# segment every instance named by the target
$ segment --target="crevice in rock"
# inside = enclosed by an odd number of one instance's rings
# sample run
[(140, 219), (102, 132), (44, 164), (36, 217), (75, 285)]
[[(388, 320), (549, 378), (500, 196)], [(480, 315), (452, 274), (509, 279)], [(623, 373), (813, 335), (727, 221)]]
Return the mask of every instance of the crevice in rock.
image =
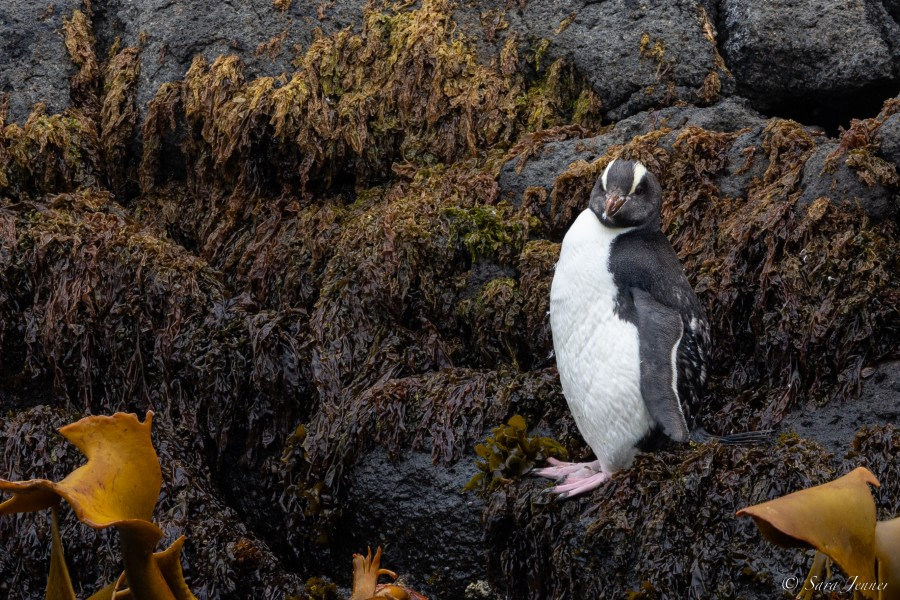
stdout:
[(840, 129), (848, 129), (852, 119), (865, 119), (875, 117), (880, 111), (885, 101), (900, 93), (900, 84), (891, 81), (848, 91), (844, 93), (827, 95), (821, 94), (800, 95), (775, 102), (766, 106), (759, 106), (760, 102), (751, 99), (751, 106), (768, 116), (791, 119), (808, 126), (821, 127), (829, 137), (837, 137), (840, 133)]
[(92, 25), (97, 44), (96, 51), (99, 60), (104, 60), (117, 37), (122, 37), (122, 43), (126, 45), (132, 44), (136, 41), (124, 39), (125, 31), (125, 25), (119, 17), (119, 0), (96, 0), (92, 5)]

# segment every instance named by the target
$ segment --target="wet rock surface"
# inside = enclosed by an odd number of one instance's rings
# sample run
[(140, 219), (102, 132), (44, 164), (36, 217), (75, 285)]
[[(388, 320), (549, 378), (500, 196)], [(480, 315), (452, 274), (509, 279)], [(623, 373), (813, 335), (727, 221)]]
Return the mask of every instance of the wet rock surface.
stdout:
[[(197, 597), (320, 598), (313, 576), (349, 586), (352, 554), (382, 544), (384, 566), (430, 597), (678, 597), (773, 598), (784, 576), (806, 574), (805, 556), (768, 545), (736, 509), (834, 478), (863, 463), (880, 478), (879, 519), (900, 511), (897, 422), (900, 324), (900, 205), (900, 98), (896, 98), (896, 3), (828, 3), (813, 19), (811, 3), (671, 2), (400, 4), (283, 2), (95, 2), (87, 6), (56, 3), (46, 14), (17, 1), (0, 8), (10, 63), (0, 82), (11, 94), (0, 149), (0, 477), (62, 477), (79, 459), (52, 430), (85, 414), (155, 410), (154, 439), (163, 469), (163, 491), (155, 517), (168, 541), (185, 533), (184, 575)], [(683, 446), (646, 455), (588, 497), (561, 503), (543, 492), (546, 483), (515, 471), (480, 494), (460, 490), (477, 472), (475, 446), (514, 414), (582, 460), (591, 456), (568, 413), (553, 362), (547, 303), (560, 241), (604, 166), (614, 157), (640, 158), (664, 185), (663, 225), (711, 319), (715, 349), (702, 425), (716, 434), (771, 426), (777, 431), (770, 447)], [(46, 514), (0, 520), (0, 593), (13, 599), (38, 596), (46, 583)], [(63, 533), (77, 592), (87, 596), (120, 571), (113, 540), (67, 520)], [(38, 99), (47, 111), (27, 114)], [(79, 25), (62, 32), (63, 17)]]

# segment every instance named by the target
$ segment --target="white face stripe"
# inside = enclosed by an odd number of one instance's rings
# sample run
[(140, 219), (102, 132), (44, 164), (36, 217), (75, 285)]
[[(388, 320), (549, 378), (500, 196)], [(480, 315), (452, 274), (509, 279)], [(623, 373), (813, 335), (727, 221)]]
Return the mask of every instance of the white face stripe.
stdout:
[(631, 188), (629, 192), (629, 195), (633, 194), (636, 188), (647, 172), (645, 167), (639, 162), (635, 162), (633, 169), (633, 179)]
[(601, 179), (603, 190), (607, 192), (607, 179), (608, 173), (613, 165), (617, 159), (613, 159), (607, 166), (602, 174)]

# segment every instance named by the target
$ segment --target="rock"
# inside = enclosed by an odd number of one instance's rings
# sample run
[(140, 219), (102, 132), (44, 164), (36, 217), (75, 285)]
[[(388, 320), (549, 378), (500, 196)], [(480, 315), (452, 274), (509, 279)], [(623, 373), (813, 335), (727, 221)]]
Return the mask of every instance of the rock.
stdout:
[(521, 204), (524, 193), (530, 188), (541, 187), (549, 193), (553, 187), (555, 179), (567, 169), (569, 165), (577, 160), (584, 160), (590, 162), (603, 155), (614, 142), (614, 138), (608, 134), (584, 140), (576, 139), (548, 143), (533, 156), (527, 158), (515, 157), (504, 164), (499, 175), (499, 181), (502, 197), (510, 201), (517, 207)]
[(861, 427), (866, 426), (896, 424), (900, 419), (900, 362), (890, 361), (866, 370), (866, 374), (859, 399), (851, 403), (831, 402), (823, 406), (809, 405), (789, 415), (781, 424), (781, 431), (794, 432), (803, 437), (815, 439), (826, 449), (837, 456), (842, 456), (850, 450), (855, 435)]
[(383, 547), (382, 566), (398, 573), (410, 587), (430, 597), (461, 598), (470, 584), (485, 579), (487, 559), (481, 522), (484, 503), (474, 493), (463, 493), (462, 488), (475, 472), (474, 464), (466, 459), (451, 467), (432, 464), (431, 454), (419, 451), (405, 452), (401, 460), (391, 463), (385, 450), (379, 448), (367, 454), (353, 470), (343, 519), (336, 528), (334, 556), (347, 558), (346, 562), (337, 564), (335, 569), (349, 579), (351, 555), (379, 545)]
[(877, 182), (871, 187), (867, 186), (857, 175), (854, 169), (848, 167), (842, 155), (828, 164), (827, 157), (838, 148), (838, 143), (828, 140), (817, 147), (804, 166), (801, 183), (803, 191), (797, 207), (804, 207), (820, 197), (827, 197), (834, 203), (848, 202), (859, 205), (866, 214), (873, 219), (879, 220), (891, 217), (897, 213), (897, 202), (894, 194)]
[(900, 113), (896, 113), (886, 119), (880, 128), (879, 132), (881, 139), (881, 153), (887, 160), (892, 162), (900, 170)]
[(701, 1), (670, 2), (659, 0), (637, 3), (620, 0), (599, 3), (593, 2), (570, 3), (563, 0), (545, 2), (528, 2), (519, 15), (512, 14), (509, 21), (514, 29), (527, 31), (533, 39), (549, 39), (548, 57), (570, 57), (578, 69), (586, 76), (597, 93), (609, 118), (615, 121), (649, 108), (680, 101), (708, 103), (733, 92), (733, 82), (717, 53), (714, 26)]
[(720, 5), (719, 24), (723, 39), (722, 50), (727, 65), (736, 78), (738, 93), (749, 97), (759, 109), (767, 111), (788, 103), (800, 104), (805, 115), (814, 119), (817, 111), (846, 110), (840, 105), (849, 98), (864, 100), (874, 89), (881, 92), (875, 99), (878, 105), (889, 95), (881, 90), (897, 85), (900, 61), (900, 29), (877, 1), (862, 2), (793, 0), (789, 2), (758, 3), (747, 0), (724, 0)]
[[(730, 98), (708, 107), (674, 107), (642, 112), (617, 122), (611, 130), (595, 137), (547, 143), (520, 166), (522, 158), (517, 156), (505, 163), (500, 172), (499, 181), (502, 197), (518, 206), (527, 188), (540, 187), (550, 193), (554, 187), (556, 178), (563, 173), (577, 160), (593, 161), (607, 152), (612, 146), (625, 143), (635, 137), (663, 127), (669, 127), (676, 131), (688, 126), (695, 126), (714, 131), (731, 132), (750, 127), (755, 132), (742, 135), (733, 146), (733, 159), (729, 161), (729, 176), (720, 178), (724, 195), (733, 197), (745, 194), (752, 176), (760, 174), (759, 168), (737, 174), (747, 160), (739, 152), (750, 145), (759, 146), (759, 134), (766, 123), (763, 117), (750, 108), (744, 100)], [(665, 137), (664, 145), (670, 149), (675, 135)]]
[(60, 112), (69, 105), (69, 78), (77, 71), (69, 59), (63, 42), (62, 21), (83, 4), (80, 0), (59, 0), (55, 2), (35, 2), (31, 0), (6, 0), (0, 4), (0, 94), (10, 93), (8, 122), (23, 122), (36, 102), (44, 102), (49, 113)]
[(238, 2), (197, 2), (162, 0), (135, 2), (124, 0), (109, 0), (97, 7), (96, 33), (101, 45), (109, 45), (117, 35), (128, 45), (140, 44), (142, 48), (141, 63), (141, 79), (136, 100), (142, 112), (161, 84), (182, 78), (196, 56), (201, 55), (211, 62), (221, 54), (238, 54), (246, 66), (247, 77), (272, 76), (292, 71), (291, 62), (296, 55), (295, 46), (307, 47), (314, 40), (317, 27), (327, 33), (349, 26), (360, 26), (363, 0), (345, 0), (335, 3), (323, 3), (313, 0), (281, 1), (287, 8), (280, 11), (272, 0), (253, 0)]

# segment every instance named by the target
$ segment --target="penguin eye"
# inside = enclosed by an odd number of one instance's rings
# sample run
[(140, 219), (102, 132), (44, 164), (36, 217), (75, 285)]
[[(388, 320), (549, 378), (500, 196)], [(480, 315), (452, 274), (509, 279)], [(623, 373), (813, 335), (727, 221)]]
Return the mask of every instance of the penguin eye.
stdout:
[(634, 194), (640, 195), (641, 194), (645, 191), (646, 187), (645, 183), (642, 180), (636, 187), (634, 191)]

